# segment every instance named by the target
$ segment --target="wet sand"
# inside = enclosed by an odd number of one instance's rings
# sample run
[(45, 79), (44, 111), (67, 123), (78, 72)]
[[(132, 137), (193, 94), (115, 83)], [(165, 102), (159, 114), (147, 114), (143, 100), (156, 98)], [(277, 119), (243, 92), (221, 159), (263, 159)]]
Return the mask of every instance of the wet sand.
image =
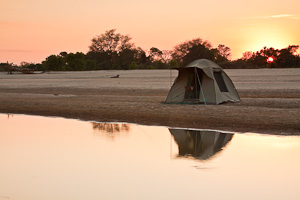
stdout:
[[(9, 75), (0, 72), (0, 113), (26, 114), (72, 118), (91, 121), (108, 122), (124, 122), (187, 128), (212, 129), (239, 132), (251, 132), (281, 135), (300, 135), (300, 69), (231, 69), (226, 71), (234, 83), (241, 98), (241, 102), (235, 103), (226, 103), (219, 105), (197, 105), (163, 104), (167, 96), (169, 89), (177, 75), (177, 70), (145, 70), (111, 71), (71, 72), (55, 72), (36, 74), (17, 74)], [(109, 78), (119, 74), (120, 78)]]

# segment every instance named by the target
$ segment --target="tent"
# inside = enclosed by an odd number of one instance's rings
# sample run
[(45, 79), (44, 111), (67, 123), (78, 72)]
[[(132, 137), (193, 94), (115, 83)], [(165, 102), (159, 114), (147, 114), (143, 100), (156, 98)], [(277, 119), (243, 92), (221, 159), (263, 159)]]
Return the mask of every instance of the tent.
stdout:
[(228, 143), (232, 140), (234, 134), (228, 133), (223, 133), (218, 131), (200, 130), (195, 130), (173, 129), (169, 129), (170, 132), (178, 146), (179, 153), (178, 157), (193, 157), (202, 160), (206, 160), (211, 158), (219, 152), (223, 150)]
[(209, 60), (205, 59), (200, 59), (192, 62), (185, 67), (181, 68), (175, 68), (179, 71), (178, 76), (174, 82), (169, 92), (165, 103), (195, 103), (214, 104), (218, 104), (229, 101), (236, 102), (241, 100), (231, 80), (221, 67), (215, 63)]

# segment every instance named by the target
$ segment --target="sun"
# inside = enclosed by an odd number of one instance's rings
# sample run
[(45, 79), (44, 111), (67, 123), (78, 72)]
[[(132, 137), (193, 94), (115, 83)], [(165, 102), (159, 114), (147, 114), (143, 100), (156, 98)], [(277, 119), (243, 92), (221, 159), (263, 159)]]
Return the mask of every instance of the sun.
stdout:
[(268, 63), (272, 63), (274, 60), (274, 58), (272, 57), (268, 57), (267, 60)]

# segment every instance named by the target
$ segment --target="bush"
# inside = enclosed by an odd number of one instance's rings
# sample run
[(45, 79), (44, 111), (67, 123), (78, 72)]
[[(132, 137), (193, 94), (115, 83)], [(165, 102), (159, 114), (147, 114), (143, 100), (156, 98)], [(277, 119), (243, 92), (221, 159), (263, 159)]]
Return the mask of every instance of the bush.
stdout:
[(129, 69), (131, 70), (138, 69), (138, 66), (134, 61), (130, 64)]

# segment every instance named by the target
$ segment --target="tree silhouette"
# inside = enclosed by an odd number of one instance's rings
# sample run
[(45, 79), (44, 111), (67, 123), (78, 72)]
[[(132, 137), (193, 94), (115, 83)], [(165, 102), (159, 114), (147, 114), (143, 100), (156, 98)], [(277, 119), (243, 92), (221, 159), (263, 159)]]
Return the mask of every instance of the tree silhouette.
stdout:
[[(116, 29), (111, 29), (102, 34), (92, 38), (89, 50), (86, 54), (80, 52), (74, 53), (68, 53), (64, 51), (57, 55), (50, 55), (40, 64), (26, 63), (22, 63), (20, 67), (25, 66), (39, 70), (52, 70), (56, 71), (69, 70), (85, 70), (132, 69), (165, 69), (171, 67), (183, 67), (195, 60), (205, 58), (214, 61), (224, 68), (250, 68), (273, 67), (300, 67), (300, 56), (296, 53), (300, 45), (291, 45), (280, 50), (278, 49), (264, 47), (260, 50), (255, 52), (246, 51), (240, 59), (230, 61), (231, 49), (223, 44), (220, 44), (214, 49), (209, 41), (198, 38), (186, 41), (177, 45), (171, 50), (161, 50), (155, 47), (151, 48), (148, 55), (141, 47), (135, 47), (135, 44), (131, 42), (131, 37), (127, 35), (123, 35), (116, 32)], [(0, 69), (2, 71), (6, 70), (6, 65), (1, 62)], [(267, 63), (268, 57), (272, 57), (275, 61)]]
[(163, 52), (157, 48), (156, 47), (152, 47), (150, 50), (149, 54), (150, 54), (149, 56), (152, 62), (154, 61), (158, 61), (162, 59), (162, 56)]
[[(291, 45), (288, 47), (280, 50), (272, 48), (271, 46), (270, 48), (264, 47), (259, 51), (255, 53), (249, 52), (245, 52), (243, 55), (242, 59), (247, 62), (248, 66), (251, 65), (257, 67), (255, 68), (262, 67), (279, 67), (283, 68), (292, 67), (299, 67), (300, 65), (300, 58), (297, 52), (299, 45)], [(275, 60), (274, 61), (268, 64), (266, 60), (270, 57), (271, 57)]]
[(89, 48), (91, 53), (92, 52), (96, 55), (100, 55), (106, 59), (104, 60), (109, 60), (109, 65), (110, 63), (109, 69), (114, 69), (114, 65), (117, 57), (118, 57), (118, 54), (126, 49), (131, 49), (134, 47), (134, 43), (130, 43), (131, 38), (127, 35), (121, 35), (120, 33), (116, 33), (116, 29), (112, 29), (107, 31), (99, 36), (97, 36), (92, 39), (92, 43)]
[(230, 59), (231, 55), (231, 49), (223, 44), (219, 44), (217, 48), (218, 52), (217, 59), (216, 61), (218, 62), (222, 62), (227, 61)]
[(300, 57), (296, 53), (299, 47), (299, 45), (290, 45), (289, 47), (282, 49), (279, 52), (279, 54), (277, 58), (277, 62), (282, 68), (283, 66), (290, 67), (295, 67), (300, 65)]
[(229, 56), (231, 55), (230, 52), (230, 48), (225, 46), (226, 45), (221, 45), (220, 44), (218, 48), (212, 48), (212, 47), (211, 43), (207, 41), (200, 38), (197, 38), (180, 44), (174, 47), (173, 53), (172, 55), (173, 59), (177, 61), (178, 65), (181, 67), (185, 66), (191, 62), (198, 59), (208, 59), (213, 61), (218, 62), (228, 61)]
[(240, 59), (244, 60), (248, 60), (253, 56), (253, 52), (251, 51), (247, 51), (243, 53), (243, 57)]
[(43, 64), (47, 70), (60, 71), (66, 70), (65, 69), (64, 65), (65, 66), (63, 57), (61, 56), (53, 55), (51, 55), (45, 59), (47, 60), (43, 62)]
[(91, 52), (119, 52), (125, 49), (129, 49), (133, 47), (134, 46), (133, 43), (130, 43), (131, 38), (127, 35), (121, 35), (120, 33), (116, 33), (116, 29), (112, 29), (105, 32), (105, 33), (95, 37), (92, 39), (92, 43), (89, 48)]
[(66, 67), (64, 67), (68, 70), (77, 71), (82, 71), (86, 69), (85, 55), (82, 53), (77, 52), (76, 54), (72, 53), (67, 54), (64, 56), (65, 62)]

